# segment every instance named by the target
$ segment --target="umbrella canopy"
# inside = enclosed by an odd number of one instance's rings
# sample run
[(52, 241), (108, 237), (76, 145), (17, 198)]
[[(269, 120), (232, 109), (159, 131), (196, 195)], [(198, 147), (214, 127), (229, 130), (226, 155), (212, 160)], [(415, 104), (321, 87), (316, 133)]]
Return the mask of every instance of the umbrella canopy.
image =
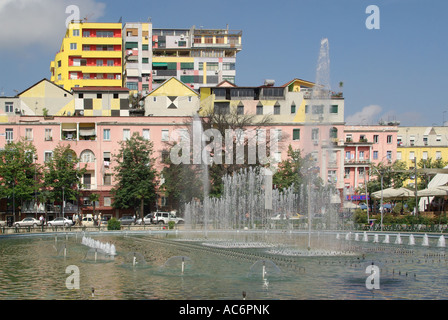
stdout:
[[(383, 195), (383, 199), (401, 199), (410, 197), (414, 197), (415, 195), (414, 191), (411, 190), (403, 187), (397, 189), (393, 188), (389, 188), (382, 190)], [(376, 192), (372, 193), (372, 197), (377, 199), (381, 199), (381, 190)]]
[(360, 207), (356, 204), (348, 201), (345, 201), (343, 205), (344, 209), (355, 209)]
[(434, 187), (421, 190), (417, 192), (418, 196), (422, 197), (437, 196), (444, 196), (448, 195), (448, 186), (436, 186), (438, 187)]

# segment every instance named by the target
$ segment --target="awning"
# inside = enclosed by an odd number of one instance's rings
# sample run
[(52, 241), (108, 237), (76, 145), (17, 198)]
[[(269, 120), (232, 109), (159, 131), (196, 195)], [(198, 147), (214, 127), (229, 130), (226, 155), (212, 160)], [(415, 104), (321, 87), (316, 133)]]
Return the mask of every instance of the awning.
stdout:
[(92, 129), (88, 128), (82, 129), (84, 128), (80, 128), (80, 136), (94, 136), (95, 134), (95, 130), (94, 128)]
[(153, 67), (166, 67), (169, 65), (165, 62), (154, 62), (152, 63)]
[(62, 129), (63, 132), (75, 132), (76, 130), (76, 128), (72, 128), (74, 129)]

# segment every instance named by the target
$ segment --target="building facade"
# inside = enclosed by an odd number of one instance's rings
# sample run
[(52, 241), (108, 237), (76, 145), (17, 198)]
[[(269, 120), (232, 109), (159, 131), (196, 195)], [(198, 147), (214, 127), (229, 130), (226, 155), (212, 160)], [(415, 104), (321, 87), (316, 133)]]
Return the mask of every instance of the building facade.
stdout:
[(50, 65), (51, 81), (69, 91), (75, 87), (97, 86), (98, 87), (122, 87), (122, 82), (123, 66), (122, 59), (123, 54), (122, 47), (122, 23), (94, 23), (79, 21), (71, 21), (68, 26), (59, 51)]

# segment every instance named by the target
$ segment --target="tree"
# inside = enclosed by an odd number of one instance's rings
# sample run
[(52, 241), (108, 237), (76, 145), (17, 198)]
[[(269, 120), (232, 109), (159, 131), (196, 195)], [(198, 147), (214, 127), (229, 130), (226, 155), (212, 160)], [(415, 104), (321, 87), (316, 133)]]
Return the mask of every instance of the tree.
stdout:
[(180, 209), (184, 203), (190, 202), (194, 198), (202, 199), (203, 194), (201, 174), (201, 170), (200, 166), (192, 164), (174, 164), (169, 158), (165, 158), (163, 162), (166, 166), (162, 169), (161, 175), (163, 178), (163, 183), (161, 186), (161, 190), (165, 192), (165, 196), (167, 196), (171, 205), (175, 208)]
[[(267, 115), (261, 117), (254, 114), (239, 113), (237, 108), (227, 109), (222, 109), (214, 107), (210, 107), (204, 110), (201, 118), (202, 124), (204, 130), (211, 129), (217, 130), (223, 138), (221, 148), (223, 159), (220, 164), (216, 162), (209, 166), (210, 186), (210, 195), (217, 197), (221, 195), (223, 187), (222, 183), (222, 179), (225, 175), (230, 174), (238, 170), (252, 166), (261, 164), (259, 153), (254, 164), (249, 161), (249, 145), (255, 146), (258, 149), (259, 140), (256, 134), (250, 136), (249, 132), (255, 133), (260, 129), (265, 128), (271, 121), (271, 117)], [(244, 141), (242, 142), (244, 150), (244, 155), (242, 163), (237, 162), (237, 152), (234, 152), (232, 162), (225, 161), (226, 157), (226, 152), (230, 150), (236, 151), (239, 138), (237, 132), (242, 132), (244, 135)], [(226, 139), (228, 132), (233, 132), (237, 134), (232, 141), (233, 146), (226, 145)], [(266, 144), (267, 156), (270, 156), (269, 137), (266, 137)]]
[(90, 193), (89, 196), (89, 200), (92, 204), (93, 210), (93, 216), (95, 216), (96, 202), (99, 201), (100, 195), (96, 193)]
[(282, 189), (287, 188), (294, 184), (296, 193), (302, 184), (306, 182), (305, 171), (303, 171), (313, 166), (313, 160), (310, 155), (303, 157), (300, 150), (293, 150), (291, 145), (289, 145), (287, 154), (288, 158), (279, 163), (277, 172), (273, 175), (273, 184), (277, 186), (277, 188)]
[[(0, 151), (0, 198), (8, 198), (10, 203), (14, 202), (14, 204), (33, 199), (34, 194), (38, 188), (38, 179), (36, 178), (41, 172), (40, 167), (36, 164), (34, 156), (36, 154), (36, 150), (34, 146), (30, 141), (22, 140), (17, 142), (13, 142), (6, 144), (4, 149)], [(14, 210), (18, 207), (16, 204)]]
[(151, 141), (146, 140), (137, 133), (134, 133), (130, 139), (120, 142), (121, 147), (117, 155), (113, 155), (116, 165), (114, 169), (117, 182), (115, 186), (111, 191), (114, 197), (113, 207), (118, 208), (135, 208), (140, 207), (140, 215), (143, 219), (144, 213), (144, 208), (145, 202), (153, 201), (155, 199), (156, 187), (156, 180), (157, 174), (154, 168), (154, 159), (151, 158), (153, 151), (153, 145)]
[[(79, 190), (81, 186), (81, 179), (86, 171), (86, 168), (78, 168), (79, 159), (69, 145), (65, 145), (59, 144), (54, 150), (51, 159), (45, 163), (44, 174), (44, 182), (43, 189), (48, 190), (51, 194), (50, 198), (61, 203), (64, 200), (78, 200)], [(61, 207), (61, 214), (62, 212), (62, 205)]]
[[(448, 163), (447, 161), (443, 161), (440, 157), (440, 159), (433, 160), (432, 158), (427, 158), (429, 159), (422, 159), (417, 163), (417, 167), (425, 169), (426, 168), (436, 168), (441, 169), (445, 167)], [(428, 184), (430, 180), (430, 176), (426, 174), (421, 174), (423, 175), (419, 175), (420, 180), (418, 183), (418, 190), (427, 188)]]

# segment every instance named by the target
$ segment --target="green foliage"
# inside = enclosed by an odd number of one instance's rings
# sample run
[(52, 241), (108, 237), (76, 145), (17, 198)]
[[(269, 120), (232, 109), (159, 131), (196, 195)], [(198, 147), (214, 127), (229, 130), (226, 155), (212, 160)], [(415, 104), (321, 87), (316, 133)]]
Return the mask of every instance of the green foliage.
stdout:
[(54, 149), (52, 158), (45, 163), (43, 189), (47, 190), (51, 193), (50, 198), (54, 200), (62, 202), (62, 199), (69, 200), (77, 200), (79, 194), (79, 190), (81, 186), (81, 179), (87, 169), (78, 167), (79, 160), (73, 150), (71, 150), (70, 145), (64, 145), (60, 144)]
[(41, 169), (35, 162), (34, 155), (36, 154), (36, 150), (30, 141), (21, 140), (17, 142), (13, 142), (6, 144), (3, 150), (0, 150), (0, 177), (2, 178), (0, 184), (0, 198), (8, 198), (11, 205), (14, 197), (16, 204), (22, 201), (31, 200), (33, 197), (35, 191), (38, 190), (38, 181), (41, 174)]
[(107, 230), (120, 230), (121, 228), (121, 223), (118, 219), (114, 218), (108, 219)]
[(356, 209), (354, 213), (354, 222), (360, 224), (366, 224), (367, 222), (367, 215), (366, 210), (358, 209)]
[(174, 229), (175, 223), (175, 221), (169, 221), (168, 224), (168, 226), (170, 230)]
[(155, 199), (155, 191), (157, 174), (154, 168), (154, 159), (151, 158), (153, 151), (153, 146), (152, 142), (143, 138), (136, 131), (129, 140), (120, 142), (121, 147), (118, 154), (114, 155), (114, 161), (117, 163), (114, 169), (117, 182), (115, 186), (111, 191), (114, 197), (114, 201), (112, 205), (116, 208), (136, 208), (140, 207), (141, 217), (143, 214), (143, 207), (145, 203)]
[(179, 209), (183, 203), (189, 202), (194, 198), (202, 199), (203, 194), (202, 181), (202, 170), (201, 166), (193, 164), (173, 164), (168, 156), (164, 161), (165, 166), (160, 174), (164, 177), (164, 182), (161, 187), (167, 197), (170, 204)]

